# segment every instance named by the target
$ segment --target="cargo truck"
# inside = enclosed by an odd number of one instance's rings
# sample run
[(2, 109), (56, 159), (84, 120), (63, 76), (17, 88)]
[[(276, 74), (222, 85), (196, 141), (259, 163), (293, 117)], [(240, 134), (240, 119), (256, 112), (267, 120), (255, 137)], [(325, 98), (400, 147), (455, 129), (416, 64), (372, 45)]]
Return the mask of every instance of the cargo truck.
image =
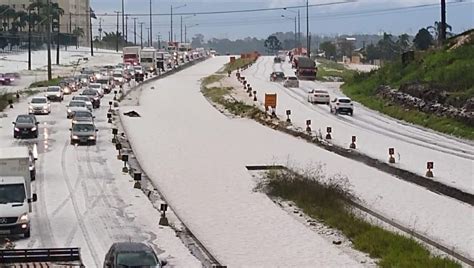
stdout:
[(293, 67), (297, 69), (296, 70), (295, 73), (298, 79), (303, 80), (316, 80), (317, 71), (316, 62), (305, 56), (296, 56), (293, 60)]
[(10, 249), (0, 250), (0, 267), (10, 267), (8, 268), (19, 267), (25, 268), (32, 267), (61, 267), (65, 268), (72, 267), (78, 267), (82, 268), (85, 267), (82, 261), (79, 248), (45, 248), (43, 249)]
[(140, 63), (140, 57), (141, 47), (139, 46), (134, 46), (130, 47), (123, 47), (123, 60), (124, 64), (137, 65), (141, 64)]
[(29, 237), (31, 228), (30, 223), (30, 214), (32, 211), (31, 203), (37, 200), (36, 194), (32, 194), (31, 181), (35, 179), (33, 175), (34, 165), (34, 153), (27, 147), (13, 147), (9, 148), (0, 148), (0, 235), (4, 236), (19, 235), (23, 235), (27, 238)]
[(146, 72), (156, 72), (156, 65), (157, 67), (156, 60), (156, 49), (152, 47), (148, 47), (150, 48), (143, 48), (140, 53), (140, 63), (143, 68)]

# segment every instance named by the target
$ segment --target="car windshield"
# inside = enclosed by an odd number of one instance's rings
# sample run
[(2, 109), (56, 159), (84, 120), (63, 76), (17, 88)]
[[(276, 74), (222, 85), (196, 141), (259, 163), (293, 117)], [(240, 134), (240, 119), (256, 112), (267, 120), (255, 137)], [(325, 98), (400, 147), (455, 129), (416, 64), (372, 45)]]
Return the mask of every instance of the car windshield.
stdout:
[(352, 101), (349, 99), (339, 99), (339, 102), (342, 103), (349, 103)]
[(71, 101), (69, 104), (70, 107), (85, 107), (86, 105), (84, 101)]
[(113, 77), (119, 78), (122, 77), (122, 74), (116, 73), (115, 74), (114, 72)]
[(83, 95), (95, 95), (98, 93), (94, 90), (84, 90), (82, 94)]
[(90, 132), (94, 131), (94, 126), (91, 124), (74, 124), (72, 128), (73, 130), (73, 132)]
[(297, 80), (297, 78), (295, 77), (289, 77), (288, 80)]
[(49, 92), (59, 92), (60, 90), (60, 88), (58, 87), (51, 87), (46, 90)]
[(154, 62), (153, 61), (153, 59), (151, 58), (143, 58), (142, 57), (141, 62), (148, 63)]
[(154, 267), (158, 266), (158, 261), (154, 254), (153, 253), (145, 252), (128, 252), (126, 253), (119, 253), (117, 256), (117, 263), (119, 267)]
[(97, 83), (104, 84), (108, 84), (108, 79), (99, 79), (98, 78)]
[(87, 102), (91, 102), (90, 101), (89, 97), (83, 96), (75, 96), (74, 95), (73, 100), (78, 100), (79, 102), (79, 100)]
[(134, 70), (137, 71), (141, 71), (142, 69), (142, 67), (134, 67)]
[(28, 116), (19, 116), (18, 118), (17, 116), (16, 122), (19, 123), (34, 123), (34, 121), (32, 117)]
[(75, 111), (74, 117), (85, 117), (92, 118), (92, 114), (90, 112), (84, 111), (77, 111), (76, 113)]
[(327, 91), (321, 90), (314, 90), (314, 93), (327, 93)]
[(31, 102), (32, 103), (39, 104), (43, 103), (47, 103), (47, 100), (44, 98), (33, 98)]
[(101, 85), (99, 84), (92, 84), (88, 87), (93, 88), (101, 88)]
[(0, 204), (17, 203), (24, 203), (26, 198), (24, 184), (3, 184), (1, 185), (0, 186)]

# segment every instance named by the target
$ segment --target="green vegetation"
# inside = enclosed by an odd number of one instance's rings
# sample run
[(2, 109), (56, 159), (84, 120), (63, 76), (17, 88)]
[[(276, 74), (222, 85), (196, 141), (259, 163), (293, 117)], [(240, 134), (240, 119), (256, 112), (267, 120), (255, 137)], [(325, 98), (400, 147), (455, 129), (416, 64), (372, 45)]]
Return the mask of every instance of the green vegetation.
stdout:
[(347, 69), (344, 65), (333, 61), (327, 60), (322, 58), (318, 58), (317, 61), (319, 63), (318, 68), (317, 76), (317, 80), (324, 81), (328, 80), (325, 78), (329, 76), (336, 77), (340, 77), (343, 81), (347, 81), (353, 77), (356, 72), (356, 71), (351, 70)]
[(385, 267), (462, 267), (457, 263), (449, 259), (434, 256), (421, 244), (410, 238), (390, 232), (377, 226), (372, 225), (356, 215), (349, 206), (354, 198), (344, 187), (346, 179), (340, 176), (326, 178), (321, 167), (302, 175), (288, 170), (271, 170), (264, 175), (263, 180), (256, 188), (262, 190), (271, 196), (282, 198), (293, 202), (309, 216), (322, 222), (328, 226), (339, 230), (352, 241), (355, 249), (368, 253), (373, 258), (379, 259), (378, 266)]
[(222, 75), (212, 75), (207, 77), (202, 80), (201, 89), (202, 94), (213, 103), (219, 104), (228, 111), (233, 114), (239, 116), (252, 118), (261, 113), (261, 111), (257, 107), (250, 105), (244, 103), (233, 98), (230, 94), (233, 88), (229, 87), (207, 87), (207, 86), (219, 81), (225, 76)]
[[(0, 111), (2, 111), (6, 108), (7, 108), (9, 104), (8, 100), (13, 100), (14, 103), (18, 101), (17, 96), (16, 98), (16, 93), (3, 93), (5, 94), (0, 94)], [(21, 92), (20, 96), (29, 96), (35, 94), (36, 92), (32, 90), (26, 90)]]
[(452, 105), (463, 103), (474, 96), (474, 63), (474, 42), (472, 38), (470, 42), (455, 49), (449, 49), (451, 44), (439, 50), (420, 52), (415, 56), (415, 60), (404, 66), (400, 60), (387, 64), (378, 70), (363, 74), (356, 74), (343, 85), (344, 93), (355, 100), (372, 109), (379, 111), (395, 118), (426, 127), (445, 133), (473, 140), (474, 136), (474, 127), (454, 119), (429, 114), (390, 103), (376, 96), (376, 88), (380, 85), (388, 85), (394, 88), (406, 83), (416, 82), (436, 85), (439, 88), (445, 89), (449, 96), (446, 101), (445, 105)]
[(243, 59), (244, 58), (238, 58), (231, 64), (230, 62), (226, 64), (225, 65), (223, 72), (226, 73), (229, 71), (234, 71), (244, 67), (254, 62), (254, 60), (252, 59), (247, 58)]
[(62, 79), (62, 77), (58, 77), (56, 78), (52, 78), (54, 79), (47, 81), (49, 80), (35, 82), (30, 85), (29, 88), (45, 87), (52, 86), (57, 86)]

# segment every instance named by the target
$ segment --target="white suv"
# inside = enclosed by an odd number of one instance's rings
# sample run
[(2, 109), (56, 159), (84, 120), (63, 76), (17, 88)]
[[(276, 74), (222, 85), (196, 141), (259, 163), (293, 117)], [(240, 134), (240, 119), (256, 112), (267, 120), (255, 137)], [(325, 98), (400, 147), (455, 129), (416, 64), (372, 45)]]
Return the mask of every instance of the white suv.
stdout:
[(351, 99), (346, 97), (335, 97), (330, 103), (330, 112), (336, 114), (340, 113), (344, 113), (348, 114), (352, 116), (353, 114), (353, 104)]

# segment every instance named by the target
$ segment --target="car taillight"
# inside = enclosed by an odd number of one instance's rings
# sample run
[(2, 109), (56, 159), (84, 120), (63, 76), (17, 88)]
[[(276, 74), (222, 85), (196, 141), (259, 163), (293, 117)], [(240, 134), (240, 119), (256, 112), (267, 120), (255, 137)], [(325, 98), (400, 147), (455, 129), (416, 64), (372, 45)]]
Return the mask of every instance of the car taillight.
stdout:
[(339, 103), (336, 103), (336, 105), (339, 105)]

